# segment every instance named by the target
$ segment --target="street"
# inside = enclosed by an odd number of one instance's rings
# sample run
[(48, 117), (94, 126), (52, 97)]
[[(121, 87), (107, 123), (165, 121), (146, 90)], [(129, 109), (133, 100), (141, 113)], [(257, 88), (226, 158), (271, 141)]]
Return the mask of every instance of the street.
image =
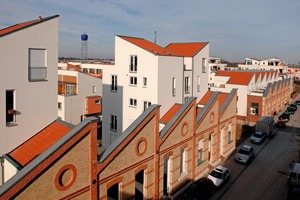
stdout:
[(286, 173), (289, 167), (289, 165), (293, 160), (298, 161), (300, 146), (300, 106), (294, 115), (292, 115), (285, 129), (276, 129), (278, 134), (272, 139), (266, 139), (262, 144), (258, 145), (250, 143), (249, 138), (237, 148), (244, 144), (248, 144), (254, 147), (255, 151), (255, 159), (247, 166), (234, 161), (235, 152), (221, 165), (223, 165), (231, 170), (231, 177), (228, 183), (227, 183), (214, 194), (210, 199), (213, 200), (217, 199), (228, 200), (238, 199), (249, 200), (259, 199), (260, 200), (280, 200), (287, 199), (287, 193), (288, 189)]

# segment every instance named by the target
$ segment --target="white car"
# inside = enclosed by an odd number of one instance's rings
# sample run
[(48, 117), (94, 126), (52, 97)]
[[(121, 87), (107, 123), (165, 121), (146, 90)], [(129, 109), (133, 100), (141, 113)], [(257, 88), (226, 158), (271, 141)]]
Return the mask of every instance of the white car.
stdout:
[(251, 142), (253, 143), (260, 144), (265, 140), (266, 136), (266, 134), (264, 132), (260, 131), (255, 131), (257, 132), (253, 133), (250, 139)]
[(223, 166), (218, 166), (210, 172), (207, 178), (213, 181), (214, 185), (217, 187), (221, 186), (222, 185), (227, 181), (229, 180), (230, 176), (230, 170), (227, 168)]
[(235, 156), (235, 160), (238, 162), (245, 164), (248, 164), (254, 157), (254, 148), (252, 146), (248, 145), (243, 145), (238, 151)]

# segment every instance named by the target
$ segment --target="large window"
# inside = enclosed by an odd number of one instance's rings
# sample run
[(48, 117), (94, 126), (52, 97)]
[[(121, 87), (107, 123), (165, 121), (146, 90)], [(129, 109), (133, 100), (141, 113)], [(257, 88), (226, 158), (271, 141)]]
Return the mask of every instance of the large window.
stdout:
[(130, 85), (135, 86), (137, 85), (137, 77), (135, 77), (131, 76), (130, 79)]
[(198, 160), (197, 164), (198, 166), (202, 164), (203, 162), (203, 153), (202, 144), (202, 140), (199, 140), (198, 143), (198, 155), (197, 160)]
[(186, 94), (190, 93), (190, 77), (185, 77), (185, 92)]
[(112, 75), (111, 78), (111, 91), (117, 91), (117, 75)]
[(135, 55), (131, 55), (130, 58), (130, 72), (137, 72), (137, 56)]
[(69, 96), (74, 95), (75, 95), (75, 85), (73, 84), (66, 84), (65, 87), (66, 87), (65, 90), (66, 91), (65, 94)]
[(30, 48), (29, 51), (29, 73), (28, 75), (29, 81), (39, 81), (46, 80), (47, 76), (47, 58), (46, 53), (47, 53), (46, 49), (36, 49)]
[(180, 155), (181, 153), (180, 160), (180, 173), (183, 173), (187, 171), (186, 162), (186, 148), (182, 149), (181, 150)]
[(230, 124), (228, 130), (228, 143), (229, 145), (232, 141), (233, 143), (233, 126), (234, 125)]

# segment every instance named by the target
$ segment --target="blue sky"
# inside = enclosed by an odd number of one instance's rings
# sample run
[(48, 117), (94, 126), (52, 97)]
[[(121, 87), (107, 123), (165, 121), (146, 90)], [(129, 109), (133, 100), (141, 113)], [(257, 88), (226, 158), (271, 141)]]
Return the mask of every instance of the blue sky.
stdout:
[(254, 57), (260, 59), (267, 59), (275, 56), (286, 62), (298, 63), (300, 59), (300, 0), (294, 0), (167, 0), (0, 0), (0, 29), (22, 22), (36, 19), (40, 16), (47, 17), (59, 14), (59, 56), (71, 56), (80, 57), (81, 41), (80, 35), (84, 33), (88, 34), (88, 56), (95, 58), (114, 58), (114, 35), (123, 35), (143, 38), (154, 42), (154, 31), (157, 31), (157, 45), (165, 46), (173, 42), (210, 42), (210, 55), (219, 57), (234, 62), (242, 62), (247, 57)]

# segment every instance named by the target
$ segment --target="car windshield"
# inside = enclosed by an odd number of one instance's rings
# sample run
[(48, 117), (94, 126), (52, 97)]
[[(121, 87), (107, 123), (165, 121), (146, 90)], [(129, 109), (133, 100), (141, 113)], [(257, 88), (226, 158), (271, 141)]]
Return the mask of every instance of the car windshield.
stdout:
[(246, 155), (249, 155), (250, 153), (250, 151), (244, 149), (240, 149), (238, 152), (238, 153)]
[(221, 179), (222, 179), (222, 173), (221, 173), (217, 171), (213, 170), (210, 175), (216, 178)]
[(262, 134), (255, 133), (254, 132), (253, 137), (262, 138)]

